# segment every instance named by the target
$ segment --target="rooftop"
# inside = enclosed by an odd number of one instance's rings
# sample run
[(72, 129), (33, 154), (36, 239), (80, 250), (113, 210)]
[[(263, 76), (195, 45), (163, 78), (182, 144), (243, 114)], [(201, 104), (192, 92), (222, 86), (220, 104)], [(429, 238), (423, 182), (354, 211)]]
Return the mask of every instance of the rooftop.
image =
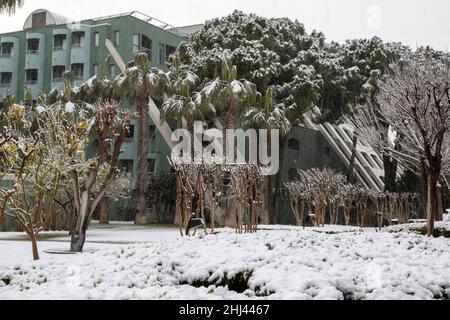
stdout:
[[(112, 19), (122, 17), (131, 16), (161, 29), (175, 34), (181, 37), (188, 37), (194, 32), (190, 32), (194, 26), (182, 27), (176, 27), (159, 19), (138, 11), (132, 11), (113, 15), (91, 18), (85, 19), (81, 21), (99, 21)], [(74, 20), (63, 16), (45, 9), (39, 9), (32, 12), (25, 21), (23, 29), (26, 30), (45, 26), (60, 25), (74, 22)]]

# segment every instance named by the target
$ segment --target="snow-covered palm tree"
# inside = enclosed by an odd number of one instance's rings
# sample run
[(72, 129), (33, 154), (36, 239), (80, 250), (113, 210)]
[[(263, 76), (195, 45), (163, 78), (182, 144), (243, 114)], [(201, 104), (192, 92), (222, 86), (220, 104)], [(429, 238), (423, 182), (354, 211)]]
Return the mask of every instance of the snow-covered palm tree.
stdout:
[(165, 101), (161, 109), (161, 120), (164, 121), (176, 120), (180, 128), (184, 119), (186, 122), (187, 128), (192, 135), (195, 121), (200, 121), (212, 119), (216, 114), (216, 108), (206, 96), (201, 91), (201, 84), (200, 79), (197, 75), (190, 71), (182, 70), (178, 59), (174, 58), (171, 70), (168, 74), (168, 77), (170, 81), (169, 98)]
[(5, 13), (11, 14), (15, 13), (15, 11), (17, 8), (22, 6), (24, 2), (23, 0), (0, 0), (0, 13), (7, 12)]
[(147, 214), (148, 204), (148, 170), (149, 138), (149, 104), (151, 98), (155, 99), (164, 96), (167, 90), (168, 80), (167, 75), (158, 69), (150, 68), (147, 53), (138, 53), (135, 57), (134, 66), (129, 68), (115, 79), (113, 92), (116, 97), (126, 98), (131, 97), (135, 99), (138, 116), (138, 164), (136, 188), (137, 192), (137, 212), (135, 220), (136, 224), (148, 224)]
[[(219, 112), (224, 115), (225, 119), (224, 130), (231, 129), (236, 129), (237, 122), (241, 114), (245, 112), (249, 107), (255, 104), (257, 95), (257, 90), (256, 85), (244, 79), (238, 81), (238, 71), (236, 66), (231, 66), (229, 62), (224, 59), (222, 63), (221, 71), (221, 75), (207, 84), (202, 91), (203, 95), (216, 106)], [(225, 143), (224, 150), (226, 150), (226, 145), (234, 145), (230, 142)]]

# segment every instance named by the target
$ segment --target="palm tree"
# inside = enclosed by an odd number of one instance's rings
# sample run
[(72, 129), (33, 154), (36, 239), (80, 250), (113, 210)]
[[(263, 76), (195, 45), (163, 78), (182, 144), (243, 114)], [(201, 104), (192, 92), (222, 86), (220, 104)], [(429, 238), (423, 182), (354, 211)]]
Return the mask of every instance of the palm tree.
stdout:
[(24, 1), (22, 0), (0, 0), (0, 13), (4, 13), (5, 12), (9, 14), (14, 14), (16, 10), (17, 7), (21, 7), (23, 5)]
[(163, 104), (161, 111), (161, 121), (177, 120), (179, 128), (185, 119), (187, 128), (193, 139), (194, 121), (202, 121), (212, 119), (216, 114), (215, 106), (211, 103), (203, 93), (198, 92), (201, 87), (200, 78), (195, 74), (190, 71), (182, 70), (181, 66), (178, 59), (174, 58), (171, 69), (168, 76), (170, 82), (169, 97)]
[[(292, 122), (290, 119), (289, 111), (285, 109), (282, 105), (278, 105), (274, 104), (274, 95), (273, 88), (269, 88), (264, 97), (260, 97), (259, 102), (257, 102), (256, 107), (249, 108), (247, 112), (242, 117), (242, 123), (246, 128), (265, 129), (277, 129), (280, 133), (280, 145), (279, 170), (275, 178), (275, 194), (273, 191), (272, 184), (272, 180), (269, 176), (266, 182), (268, 198), (268, 204), (271, 208), (273, 222), (277, 223), (278, 210), (276, 206), (278, 196), (280, 192), (284, 160), (285, 146), (286, 145), (285, 140), (289, 137), (292, 132), (293, 127)], [(267, 146), (271, 143), (267, 140)]]
[(148, 204), (148, 188), (149, 178), (148, 174), (149, 134), (149, 104), (151, 98), (155, 99), (163, 96), (167, 89), (168, 80), (166, 74), (155, 68), (149, 67), (148, 55), (145, 53), (138, 53), (135, 57), (134, 66), (128, 69), (122, 74), (116, 77), (114, 84), (113, 95), (121, 98), (131, 97), (135, 98), (138, 117), (138, 163), (136, 187), (137, 209), (135, 223), (140, 225), (149, 223), (147, 216)]
[[(229, 61), (223, 60), (221, 68), (221, 72), (220, 76), (208, 83), (202, 91), (203, 95), (217, 107), (219, 112), (225, 115), (224, 135), (226, 138), (226, 129), (236, 129), (236, 126), (239, 115), (246, 111), (248, 107), (255, 104), (257, 96), (257, 90), (256, 85), (244, 79), (242, 80), (238, 80), (238, 71), (236, 66), (230, 66)], [(226, 145), (233, 145), (232, 141), (228, 141), (228, 137), (224, 147), (225, 154), (226, 154)]]

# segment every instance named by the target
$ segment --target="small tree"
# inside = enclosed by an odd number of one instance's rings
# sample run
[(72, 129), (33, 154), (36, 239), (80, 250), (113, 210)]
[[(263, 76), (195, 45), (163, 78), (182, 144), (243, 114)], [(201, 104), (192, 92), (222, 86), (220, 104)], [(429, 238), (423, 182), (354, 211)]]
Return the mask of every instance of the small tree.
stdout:
[[(73, 185), (74, 203), (76, 214), (76, 224), (72, 234), (71, 243), (71, 251), (76, 252), (81, 252), (85, 243), (86, 233), (92, 217), (100, 202), (105, 196), (115, 180), (119, 177), (120, 172), (117, 167), (122, 146), (129, 129), (131, 117), (130, 112), (119, 112), (117, 105), (110, 103), (106, 104), (98, 103), (95, 112), (93, 127), (89, 129), (94, 131), (97, 137), (105, 137), (98, 142), (105, 145), (99, 149), (97, 156), (91, 159), (79, 158), (74, 157), (73, 168), (71, 171), (71, 177)], [(66, 127), (67, 133), (71, 132), (75, 129), (72, 125)], [(75, 147), (73, 150), (73, 155), (79, 150)], [(100, 159), (108, 159), (106, 164)], [(108, 152), (107, 156), (101, 152)]]

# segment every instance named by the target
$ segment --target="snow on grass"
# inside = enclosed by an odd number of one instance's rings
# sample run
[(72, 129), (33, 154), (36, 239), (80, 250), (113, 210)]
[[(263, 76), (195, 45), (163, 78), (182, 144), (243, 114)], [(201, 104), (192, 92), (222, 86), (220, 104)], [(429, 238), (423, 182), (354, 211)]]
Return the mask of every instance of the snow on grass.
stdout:
[(82, 254), (24, 264), (0, 270), (0, 299), (233, 299), (254, 299), (258, 298), (281, 299), (419, 299), (448, 298), (450, 294), (450, 240), (445, 238), (430, 238), (410, 233), (366, 233), (359, 230), (338, 232), (337, 228), (330, 234), (322, 230), (294, 228), (279, 229), (274, 228), (249, 235), (236, 235), (230, 230), (221, 230), (220, 234), (123, 246), (88, 254)]

